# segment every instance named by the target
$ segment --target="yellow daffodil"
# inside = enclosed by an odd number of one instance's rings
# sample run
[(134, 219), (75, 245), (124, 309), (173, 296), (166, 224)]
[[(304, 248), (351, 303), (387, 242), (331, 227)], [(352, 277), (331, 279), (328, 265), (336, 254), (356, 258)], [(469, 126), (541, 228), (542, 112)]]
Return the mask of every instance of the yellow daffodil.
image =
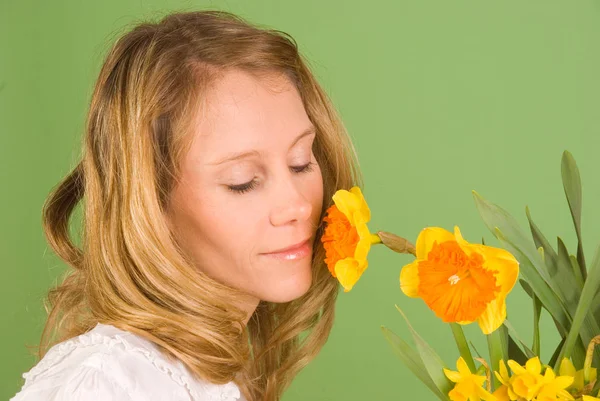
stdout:
[(494, 393), (498, 401), (523, 400), (548, 401), (571, 401), (575, 398), (566, 390), (573, 384), (573, 376), (565, 375), (556, 376), (552, 368), (546, 365), (545, 370), (537, 356), (528, 360), (523, 367), (515, 361), (509, 359), (508, 364), (513, 372), (511, 377), (503, 361), (500, 361), (499, 368), (499, 372), (495, 372), (495, 375), (502, 384)]
[(458, 371), (452, 371), (448, 369), (444, 369), (444, 373), (449, 380), (456, 383), (453, 389), (448, 394), (451, 401), (478, 401), (482, 400), (491, 401), (496, 401), (496, 398), (482, 387), (486, 380), (486, 377), (475, 374), (471, 372), (467, 364), (461, 356), (456, 363)]
[[(561, 362), (559, 369), (559, 374), (562, 376), (570, 376), (574, 378), (573, 382), (568, 389), (573, 394), (581, 393), (587, 383), (584, 382), (584, 369), (577, 370), (569, 358), (564, 358)], [(597, 368), (590, 368), (590, 382), (595, 382), (597, 379)]]
[(593, 396), (583, 395), (582, 397), (582, 401), (600, 401), (600, 398), (594, 397)]
[(512, 390), (510, 386), (510, 378), (507, 367), (503, 360), (499, 360), (499, 372), (494, 372), (496, 376), (502, 385), (497, 388), (493, 394), (497, 399), (497, 401), (508, 401), (516, 399), (516, 396)]
[(557, 400), (564, 401), (571, 401), (575, 398), (566, 390), (573, 382), (573, 377), (569, 376), (556, 376), (552, 368), (547, 367), (544, 374), (543, 383), (536, 398), (537, 401), (553, 401)]
[(536, 396), (543, 384), (543, 377), (541, 373), (542, 367), (541, 363), (538, 357), (528, 359), (524, 368), (515, 361), (509, 359), (508, 364), (513, 373), (510, 383), (511, 390), (519, 397), (529, 400)]
[(496, 389), (492, 394), (496, 399), (498, 401), (511, 401), (512, 399), (510, 398), (509, 391), (509, 387), (505, 386), (506, 385), (502, 385)]
[(400, 287), (407, 296), (421, 298), (435, 314), (445, 322), (454, 322), (465, 324), (477, 321), (483, 333), (488, 334), (497, 329), (506, 318), (506, 298), (516, 282), (519, 274), (519, 264), (515, 257), (506, 250), (478, 244), (471, 244), (464, 240), (457, 226), (452, 233), (442, 228), (430, 227), (421, 231), (416, 244), (416, 260), (402, 268), (400, 276)]
[(334, 204), (328, 209), (324, 218), (326, 226), (321, 240), (324, 246), (326, 254), (325, 262), (332, 275), (337, 278), (346, 292), (351, 290), (368, 266), (367, 256), (372, 244), (381, 242), (378, 236), (370, 233), (367, 224), (371, 217), (369, 208), (359, 187), (354, 187), (349, 190), (338, 190), (333, 196)]

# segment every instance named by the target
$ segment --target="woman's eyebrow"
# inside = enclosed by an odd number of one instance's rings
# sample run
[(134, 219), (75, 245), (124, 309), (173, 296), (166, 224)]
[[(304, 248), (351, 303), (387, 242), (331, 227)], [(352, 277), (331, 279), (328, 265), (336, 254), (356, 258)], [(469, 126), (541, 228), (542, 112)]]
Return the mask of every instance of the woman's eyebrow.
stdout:
[[(207, 165), (214, 166), (237, 160), (243, 159), (251, 157), (259, 157), (262, 153), (256, 150), (247, 151), (231, 153), (220, 159), (214, 162), (207, 163)], [(315, 127), (311, 125), (311, 126), (304, 130), (299, 136), (295, 138), (290, 147), (291, 148), (297, 143), (305, 136), (312, 135), (316, 133)]]

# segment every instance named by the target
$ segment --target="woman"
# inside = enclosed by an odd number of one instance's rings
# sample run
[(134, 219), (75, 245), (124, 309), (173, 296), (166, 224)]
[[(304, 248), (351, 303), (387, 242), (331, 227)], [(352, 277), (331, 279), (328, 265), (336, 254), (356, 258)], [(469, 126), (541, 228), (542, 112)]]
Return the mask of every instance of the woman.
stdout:
[[(260, 29), (227, 12), (208, 11), (173, 14), (156, 23), (141, 24), (118, 40), (106, 58), (95, 87), (89, 111), (82, 160), (49, 197), (44, 207), (44, 229), (54, 251), (72, 267), (62, 283), (48, 295), (49, 316), (42, 335), (38, 364), (23, 376), (26, 384), (12, 400), (278, 400), (293, 378), (321, 349), (331, 329), (338, 286), (324, 264), (321, 220), (335, 190), (361, 184), (355, 152), (331, 103), (311, 73), (292, 38), (278, 31)], [(84, 201), (81, 247), (77, 247), (69, 237), (68, 221), (79, 201)]]

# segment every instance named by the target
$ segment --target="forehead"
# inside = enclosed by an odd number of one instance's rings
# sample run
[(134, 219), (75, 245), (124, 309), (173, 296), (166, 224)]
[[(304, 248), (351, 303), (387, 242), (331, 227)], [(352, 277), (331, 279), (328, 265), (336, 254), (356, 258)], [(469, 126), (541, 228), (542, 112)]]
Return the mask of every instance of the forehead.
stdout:
[(230, 71), (217, 80), (207, 94), (195, 127), (195, 143), (200, 144), (198, 152), (215, 152), (221, 149), (228, 150), (242, 150), (249, 146), (272, 145), (287, 143), (311, 125), (298, 91), (291, 81), (282, 75), (273, 75), (266, 77), (258, 77), (242, 71)]

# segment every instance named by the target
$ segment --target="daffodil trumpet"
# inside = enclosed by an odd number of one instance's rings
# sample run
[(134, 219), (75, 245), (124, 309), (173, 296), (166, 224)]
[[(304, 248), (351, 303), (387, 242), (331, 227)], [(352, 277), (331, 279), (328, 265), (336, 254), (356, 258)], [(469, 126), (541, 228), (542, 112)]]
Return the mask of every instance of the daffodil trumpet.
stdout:
[(506, 319), (506, 297), (516, 283), (519, 273), (519, 263), (512, 254), (505, 250), (484, 245), (467, 243), (457, 226), (452, 233), (440, 227), (429, 227), (422, 230), (417, 239), (415, 261), (403, 267), (400, 274), (400, 288), (408, 297), (421, 298), (434, 313), (445, 322), (452, 323), (466, 324), (476, 321), (484, 334), (489, 334), (496, 330)]
[(367, 257), (372, 245), (381, 243), (380, 237), (370, 232), (367, 225), (371, 217), (370, 210), (364, 198), (361, 190), (357, 186), (348, 190), (338, 190), (332, 197), (334, 204), (328, 208), (323, 219), (326, 225), (321, 239), (326, 253), (325, 262), (332, 276), (336, 277), (346, 292), (350, 291), (368, 267)]

